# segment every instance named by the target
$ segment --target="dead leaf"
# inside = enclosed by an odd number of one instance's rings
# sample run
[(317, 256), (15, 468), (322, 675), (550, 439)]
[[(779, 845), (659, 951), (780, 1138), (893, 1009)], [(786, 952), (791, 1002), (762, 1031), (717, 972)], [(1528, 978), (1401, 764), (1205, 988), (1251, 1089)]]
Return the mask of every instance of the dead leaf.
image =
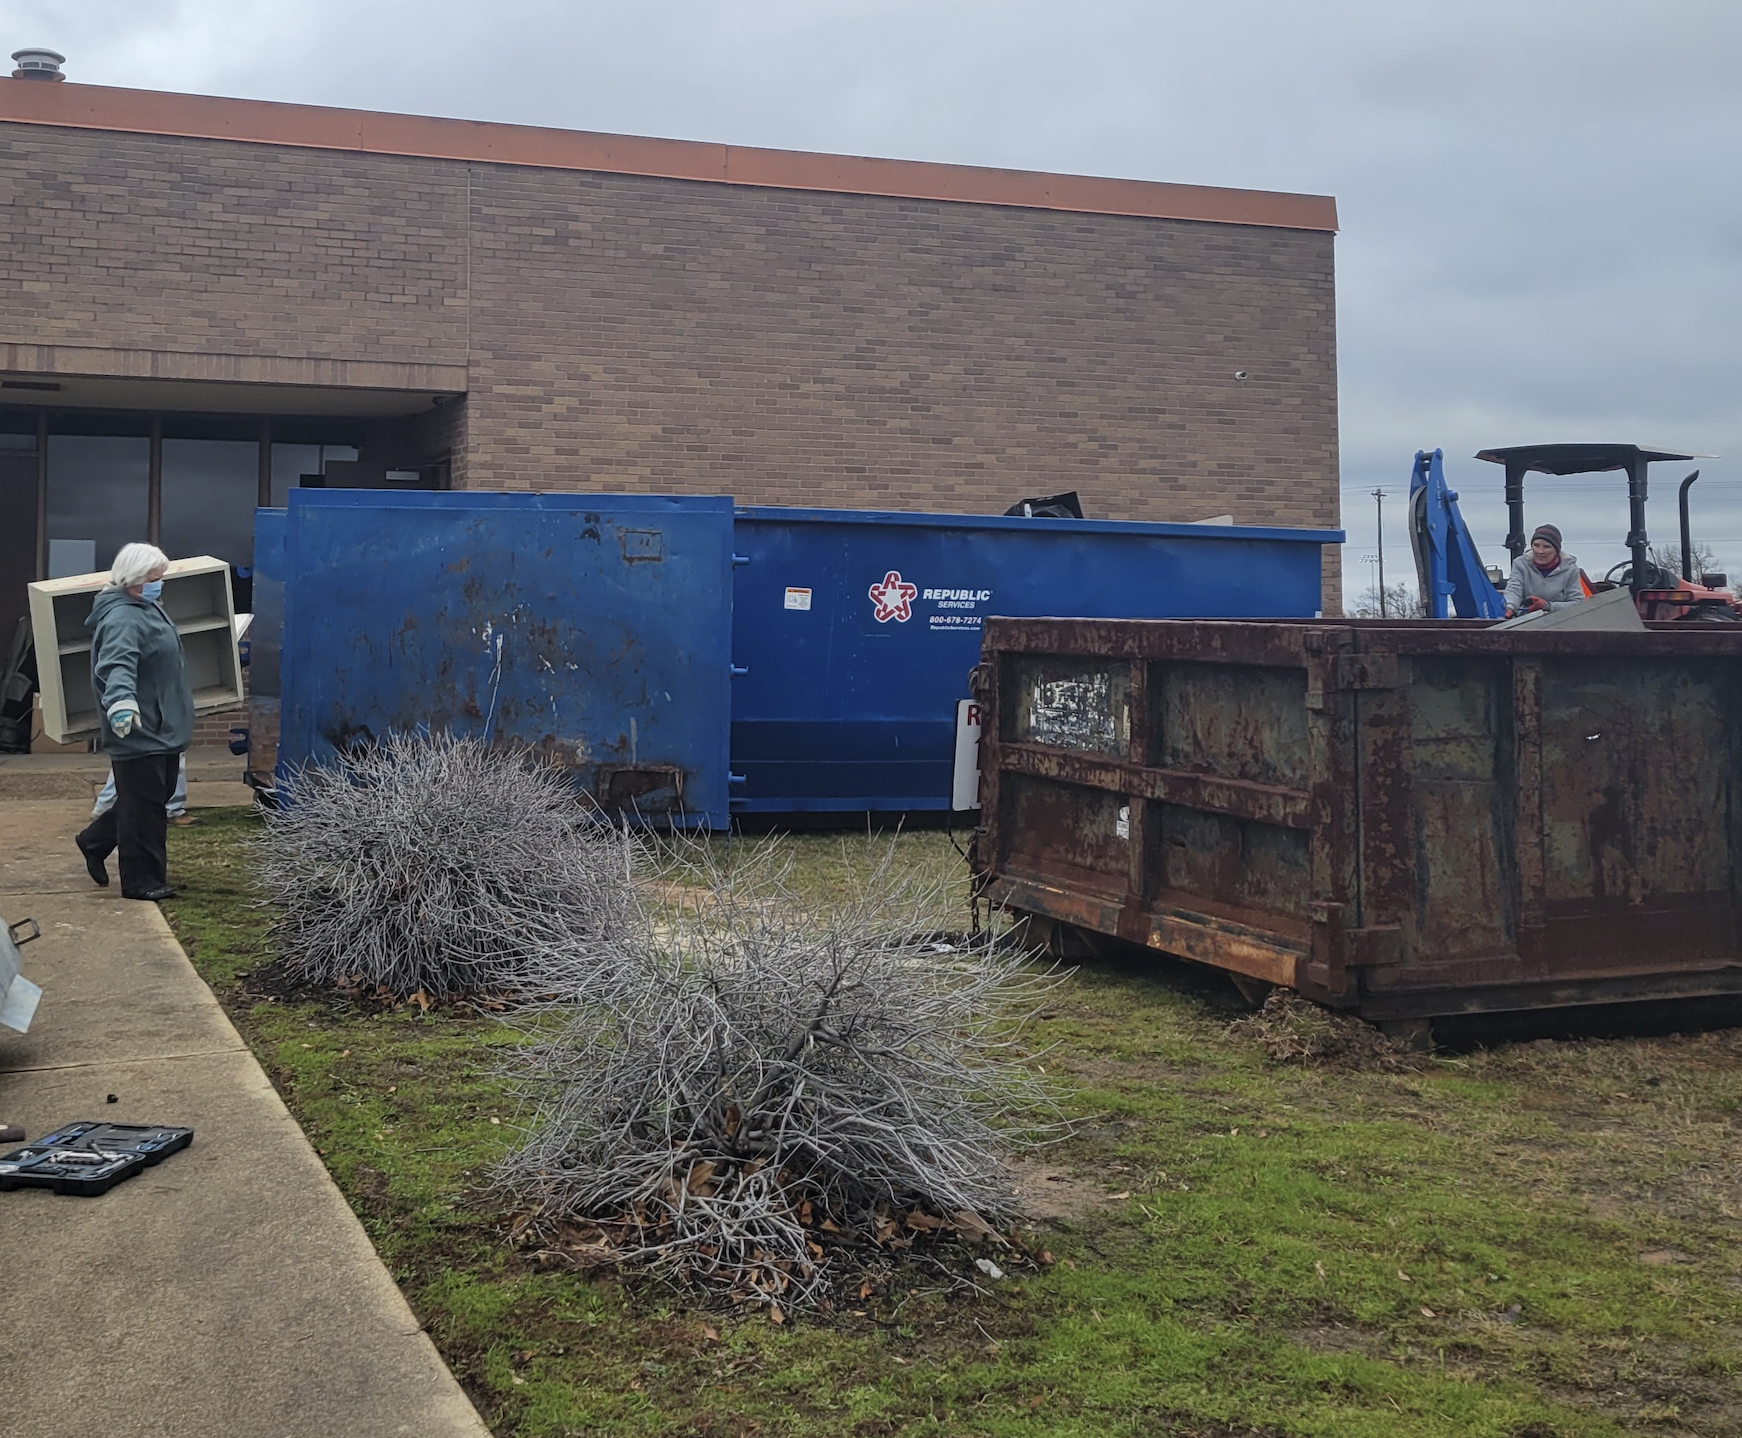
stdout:
[(1422, 1316), (1431, 1319), (1436, 1317), (1435, 1313), (1430, 1307), (1422, 1306), (1419, 1310)]
[(915, 1209), (906, 1216), (905, 1222), (907, 1227), (911, 1229), (930, 1232), (939, 1230), (944, 1226), (943, 1221), (939, 1219)]
[(1038, 1394), (1028, 1400), (1027, 1406), (1032, 1410), (1038, 1410), (1045, 1402), (1045, 1394)]
[(769, 1316), (770, 1320), (777, 1325), (785, 1324), (785, 1315), (778, 1304), (772, 1304), (769, 1309)]
[(720, 1336), (717, 1330), (710, 1326), (704, 1325), (702, 1331), (704, 1339), (711, 1342), (715, 1342), (719, 1341)]
[(421, 989), (409, 995), (409, 1002), (416, 1004), (422, 1012), (427, 1012), (431, 1006), (430, 998)]
[(1400, 1269), (1397, 1272), (1397, 1277), (1402, 1281), (1407, 1283), (1412, 1281), (1407, 1273)]
[(953, 1223), (962, 1236), (972, 1241), (997, 1237), (996, 1231), (977, 1214), (971, 1210), (964, 1209), (955, 1211), (952, 1216)]
[(1043, 1265), (1050, 1266), (1056, 1262), (1054, 1256), (1050, 1251), (1042, 1250), (1038, 1255), (1038, 1262)]
[(1132, 1196), (1130, 1191), (1120, 1191), (1110, 1195), (1111, 1200), (1127, 1200)]
[(858, 1295), (861, 1300), (869, 1298), (873, 1293), (873, 1287), (869, 1280), (863, 1281)]
[(1321, 1261), (1315, 1261), (1314, 1266), (1315, 1271), (1319, 1279), (1324, 1280), (1327, 1276), (1326, 1269)]

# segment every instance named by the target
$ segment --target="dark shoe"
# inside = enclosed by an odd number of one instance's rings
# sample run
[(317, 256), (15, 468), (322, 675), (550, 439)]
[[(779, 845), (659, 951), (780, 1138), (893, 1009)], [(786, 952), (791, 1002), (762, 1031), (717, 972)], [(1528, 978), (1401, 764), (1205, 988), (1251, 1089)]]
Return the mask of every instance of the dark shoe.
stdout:
[(87, 871), (94, 882), (101, 887), (108, 887), (110, 879), (104, 858), (80, 846), (80, 851), (84, 858)]
[(123, 893), (124, 898), (141, 901), (159, 901), (177, 897), (177, 889), (166, 885), (161, 887), (138, 893)]
[(26, 1136), (26, 1132), (23, 1128), (11, 1125), (0, 1124), (0, 1143), (24, 1143)]

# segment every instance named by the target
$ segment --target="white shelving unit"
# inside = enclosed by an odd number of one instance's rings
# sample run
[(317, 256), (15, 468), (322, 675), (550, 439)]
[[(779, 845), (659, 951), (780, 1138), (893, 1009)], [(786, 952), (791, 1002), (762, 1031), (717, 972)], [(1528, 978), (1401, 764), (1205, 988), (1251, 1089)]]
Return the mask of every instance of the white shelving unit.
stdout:
[[(89, 672), (93, 632), (85, 626), (96, 595), (109, 581), (106, 571), (29, 584), (28, 588), (31, 620), (37, 656), (44, 733), (61, 743), (97, 735), (101, 725)], [(242, 703), (244, 699), (228, 564), (217, 558), (202, 556), (170, 562), (160, 603), (181, 636), (185, 666), (197, 714)]]

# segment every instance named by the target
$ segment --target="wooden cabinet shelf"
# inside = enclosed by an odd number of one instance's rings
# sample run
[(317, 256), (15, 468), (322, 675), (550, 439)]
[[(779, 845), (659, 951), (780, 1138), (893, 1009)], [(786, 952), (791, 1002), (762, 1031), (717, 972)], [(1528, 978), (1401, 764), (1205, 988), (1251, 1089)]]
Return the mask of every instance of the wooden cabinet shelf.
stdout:
[[(101, 725), (89, 672), (93, 634), (86, 626), (95, 597), (108, 583), (107, 571), (29, 584), (30, 618), (37, 652), (44, 732), (60, 744), (97, 735)], [(203, 556), (173, 561), (166, 571), (160, 605), (175, 625), (183, 644), (184, 662), (197, 713), (242, 703), (243, 691), (228, 564), (217, 558)]]

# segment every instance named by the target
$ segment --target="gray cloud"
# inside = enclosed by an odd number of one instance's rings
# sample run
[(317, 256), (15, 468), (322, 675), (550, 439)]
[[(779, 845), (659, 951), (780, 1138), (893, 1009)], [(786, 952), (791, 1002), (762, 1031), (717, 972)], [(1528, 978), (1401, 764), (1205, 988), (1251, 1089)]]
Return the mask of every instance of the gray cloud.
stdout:
[[(1336, 194), (1344, 227), (1338, 252), (1345, 495), (1351, 582), (1360, 586), (1373, 545), (1371, 489), (1381, 483), (1401, 498), (1415, 447), (1443, 445), (1486, 557), (1497, 562), (1504, 530), (1496, 470), (1467, 458), (1483, 445), (1542, 439), (1627, 439), (1719, 453), (1696, 490), (1699, 531), (1742, 571), (1742, 191), (1742, 91), (1733, 73), (1742, 45), (1742, 7), (1699, 0), (1515, 0), (1185, 4), (1080, 0), (1071, 6), (983, 0), (799, 0), (627, 7), (517, 0), (500, 3), (193, 0), (142, 6), (135, 0), (38, 0), (11, 7), (7, 38), (62, 48), (77, 80), (733, 142)], [(1530, 514), (1557, 520), (1591, 570), (1621, 559), (1625, 498), (1613, 478), (1541, 482)], [(1664, 467), (1652, 529), (1674, 535), (1673, 475)], [(1402, 558), (1401, 522), (1388, 524), (1388, 545)]]

